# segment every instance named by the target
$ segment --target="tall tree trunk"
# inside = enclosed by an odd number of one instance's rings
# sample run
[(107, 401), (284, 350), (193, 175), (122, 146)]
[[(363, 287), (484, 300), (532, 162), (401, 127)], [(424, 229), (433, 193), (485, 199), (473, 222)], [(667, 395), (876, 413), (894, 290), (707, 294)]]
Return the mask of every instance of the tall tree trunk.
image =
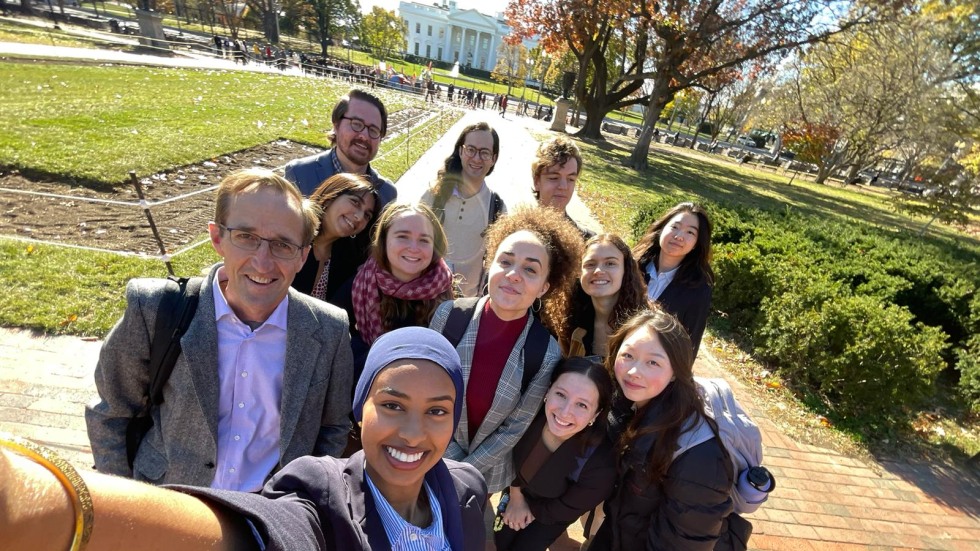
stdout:
[(637, 142), (628, 161), (628, 165), (638, 171), (644, 171), (648, 166), (648, 156), (655, 126), (665, 105), (672, 99), (669, 90), (669, 77), (660, 73), (653, 79), (654, 84), (650, 95), (650, 99), (644, 111), (644, 118)]
[(576, 136), (602, 140), (604, 139), (601, 133), (601, 126), (605, 115), (608, 111), (605, 105), (601, 105), (596, 102), (591, 102), (583, 107), (587, 117), (585, 123), (576, 134)]
[(263, 33), (268, 42), (275, 44), (279, 44), (279, 30), (277, 22), (278, 14), (274, 8), (264, 12), (263, 17)]

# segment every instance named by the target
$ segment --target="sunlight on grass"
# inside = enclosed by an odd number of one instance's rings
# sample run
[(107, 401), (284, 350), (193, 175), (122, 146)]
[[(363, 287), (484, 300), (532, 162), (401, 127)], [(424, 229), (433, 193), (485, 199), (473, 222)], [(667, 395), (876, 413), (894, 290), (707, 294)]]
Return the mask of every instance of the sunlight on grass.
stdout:
[[(129, 170), (147, 174), (208, 159), (280, 138), (327, 146), (325, 131), (330, 127), (330, 114), (339, 96), (349, 90), (348, 84), (331, 80), (240, 72), (0, 63), (0, 77), (5, 83), (0, 92), (0, 118), (8, 123), (0, 138), (0, 164), (44, 174), (57, 174), (87, 183), (123, 183)], [(392, 113), (414, 103), (414, 98), (381, 90), (377, 91)]]

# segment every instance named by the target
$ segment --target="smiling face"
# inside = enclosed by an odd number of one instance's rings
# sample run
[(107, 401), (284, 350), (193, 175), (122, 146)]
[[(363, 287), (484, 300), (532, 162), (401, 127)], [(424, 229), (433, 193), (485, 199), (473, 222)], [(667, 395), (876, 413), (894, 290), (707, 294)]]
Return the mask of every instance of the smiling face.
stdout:
[(406, 210), (395, 218), (388, 229), (385, 241), (386, 256), (391, 274), (403, 282), (412, 281), (421, 275), (431, 264), (433, 258), (434, 244), (434, 229), (428, 219), (420, 213)]
[[(296, 274), (302, 268), (309, 250), (309, 246), (303, 246), (300, 253), (293, 259), (281, 259), (271, 255), (268, 242), (263, 241), (257, 250), (251, 251), (242, 249), (232, 244), (230, 232), (222, 230), (216, 222), (209, 223), (209, 233), (213, 247), (224, 260), (224, 273), (228, 278), (223, 288), (225, 299), (238, 317), (244, 321), (263, 322), (268, 318), (285, 296)], [(303, 242), (304, 228), (300, 205), (291, 203), (281, 192), (267, 187), (263, 187), (232, 196), (229, 201), (226, 220), (222, 222), (225, 227), (246, 231), (262, 238), (278, 240), (298, 245), (307, 245)]]
[(495, 253), (494, 258), (489, 268), (489, 282), (488, 287), (491, 307), (496, 315), (503, 320), (513, 320), (524, 316), (535, 300), (546, 294), (548, 287), (549, 260), (546, 248), (533, 233), (526, 231), (518, 231), (503, 240)]
[(553, 208), (561, 211), (565, 210), (573, 195), (579, 172), (578, 162), (575, 158), (570, 158), (562, 164), (556, 164), (545, 168), (534, 182), (534, 188), (538, 193), (538, 201), (539, 205)]
[(357, 234), (364, 230), (369, 223), (373, 215), (375, 207), (375, 199), (373, 194), (369, 193), (358, 195), (351, 193), (346, 193), (337, 197), (324, 211), (321, 221), (321, 232), (330, 237), (336, 238), (349, 237)]
[(661, 231), (659, 242), (661, 249), (661, 258), (665, 257), (679, 260), (683, 258), (694, 249), (697, 243), (699, 229), (699, 219), (695, 214), (688, 212), (681, 212), (670, 219)]
[(667, 353), (655, 331), (650, 326), (641, 326), (626, 337), (619, 349), (614, 366), (615, 377), (625, 397), (634, 402), (639, 409), (662, 392), (673, 379), (674, 373)]
[(580, 277), (580, 283), (585, 293), (594, 298), (607, 297), (615, 297), (621, 288), (624, 275), (624, 257), (621, 251), (611, 243), (596, 243), (588, 247), (583, 259)]
[[(482, 182), (493, 167), (498, 157), (492, 155), (493, 147), (493, 137), (490, 131), (478, 130), (467, 134), (461, 147), (459, 153), (462, 166), (462, 177), (468, 182)], [(480, 151), (491, 151), (491, 156), (488, 161), (481, 158)], [(475, 148), (475, 154), (471, 157), (466, 154), (467, 146)]]
[(585, 374), (570, 372), (561, 375), (551, 386), (545, 398), (544, 409), (547, 421), (547, 429), (560, 440), (564, 441), (585, 429), (598, 415), (599, 394), (595, 384)]
[(382, 116), (377, 107), (368, 102), (351, 97), (346, 113), (334, 126), (335, 140), (335, 147), (343, 167), (351, 172), (362, 172), (369, 163), (377, 154), (381, 138), (370, 138), (367, 127), (360, 132), (356, 132), (351, 128), (350, 119), (357, 119), (367, 126), (373, 126), (380, 130), (382, 126)]
[(451, 378), (442, 367), (428, 360), (398, 360), (382, 370), (376, 377), (369, 391), (363, 410), (361, 429), (362, 441), (368, 472), (376, 486), (389, 500), (398, 495), (418, 495), (425, 475), (442, 457), (453, 435), (455, 388)]

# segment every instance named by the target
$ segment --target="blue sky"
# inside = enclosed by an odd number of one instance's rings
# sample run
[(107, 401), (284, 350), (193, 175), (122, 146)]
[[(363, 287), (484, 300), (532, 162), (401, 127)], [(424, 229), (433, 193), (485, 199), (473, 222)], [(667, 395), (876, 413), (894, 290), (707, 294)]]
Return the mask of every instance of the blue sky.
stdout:
[[(508, 4), (508, 0), (457, 0), (457, 7), (460, 9), (478, 9), (480, 12), (492, 15), (498, 12), (503, 12)], [(397, 11), (399, 0), (359, 0), (363, 13), (369, 13), (372, 6), (379, 6), (385, 9)], [(417, 0), (418, 3), (426, 4), (430, 4), (440, 0)]]

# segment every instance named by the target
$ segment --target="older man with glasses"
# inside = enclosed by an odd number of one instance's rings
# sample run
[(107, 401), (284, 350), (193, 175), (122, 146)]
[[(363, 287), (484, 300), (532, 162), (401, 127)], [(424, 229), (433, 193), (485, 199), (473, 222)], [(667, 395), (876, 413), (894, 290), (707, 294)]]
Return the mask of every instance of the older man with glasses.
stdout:
[(285, 464), (303, 455), (340, 455), (346, 443), (352, 379), (352, 363), (347, 318), (342, 310), (293, 290), (290, 285), (307, 257), (320, 218), (316, 208), (284, 179), (269, 171), (254, 169), (232, 174), (219, 184), (214, 220), (208, 226), (212, 246), (223, 259), (205, 279), (194, 278), (187, 284), (200, 289), (198, 303), (185, 333), (180, 339), (180, 351), (163, 391), (163, 402), (152, 404), (149, 413), (154, 425), (143, 435), (131, 463), (127, 453), (127, 426), (140, 410), (150, 387), (151, 348), (160, 317), (178, 315), (164, 306), (170, 283), (162, 279), (133, 279), (126, 288), (127, 309), (104, 342), (94, 376), (100, 399), (86, 408), (86, 421), (97, 470), (157, 484), (180, 484), (253, 492)]
[[(388, 117), (386, 108), (378, 97), (363, 90), (353, 89), (337, 103), (331, 115), (332, 128), (327, 135), (333, 147), (327, 151), (292, 161), (285, 166), (285, 178), (297, 185), (304, 196), (310, 196), (317, 187), (328, 178), (338, 173), (346, 172), (364, 175), (376, 190), (378, 196), (377, 213), (382, 212), (385, 206), (396, 199), (397, 191), (391, 181), (381, 176), (370, 164), (378, 153), (380, 142), (387, 132)], [(366, 260), (370, 238), (377, 216), (366, 228), (351, 240), (340, 240), (333, 251), (326, 296), (328, 300), (355, 274), (358, 267)]]

